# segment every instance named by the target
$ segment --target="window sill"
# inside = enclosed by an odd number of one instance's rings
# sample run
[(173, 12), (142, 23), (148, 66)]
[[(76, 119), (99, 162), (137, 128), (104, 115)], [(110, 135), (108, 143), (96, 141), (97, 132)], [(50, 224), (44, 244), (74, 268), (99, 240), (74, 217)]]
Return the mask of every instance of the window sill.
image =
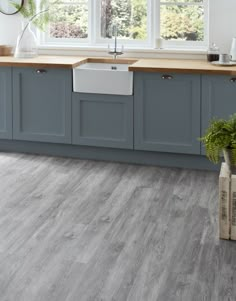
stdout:
[[(138, 57), (136, 58), (145, 57), (154, 57), (152, 58), (158, 57), (162, 57), (169, 58), (173, 57), (186, 58), (193, 58), (200, 59), (207, 54), (207, 48), (168, 48), (164, 49), (144, 48), (138, 48), (124, 47), (124, 55), (121, 57)], [(40, 54), (63, 55), (73, 55), (96, 56), (109, 56), (107, 52), (107, 47), (102, 46), (98, 46), (94, 47), (86, 45), (40, 45), (38, 46)]]

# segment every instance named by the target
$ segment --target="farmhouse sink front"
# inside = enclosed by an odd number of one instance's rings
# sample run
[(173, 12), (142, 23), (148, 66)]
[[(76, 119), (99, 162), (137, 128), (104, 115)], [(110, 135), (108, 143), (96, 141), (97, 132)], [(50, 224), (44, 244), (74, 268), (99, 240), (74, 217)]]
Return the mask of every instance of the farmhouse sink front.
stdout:
[(90, 93), (102, 94), (125, 95), (133, 95), (133, 72), (128, 71), (129, 64), (123, 64), (101, 63), (86, 63), (82, 65), (73, 69), (73, 92)]

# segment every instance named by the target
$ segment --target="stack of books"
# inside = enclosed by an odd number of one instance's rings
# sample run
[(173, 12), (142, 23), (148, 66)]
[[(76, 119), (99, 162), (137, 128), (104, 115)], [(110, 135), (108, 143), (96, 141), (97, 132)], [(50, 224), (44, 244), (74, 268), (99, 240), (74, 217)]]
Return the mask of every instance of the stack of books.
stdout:
[(226, 163), (222, 163), (221, 168), (219, 179), (219, 230), (220, 238), (230, 240), (236, 240), (236, 175), (231, 174), (229, 167)]

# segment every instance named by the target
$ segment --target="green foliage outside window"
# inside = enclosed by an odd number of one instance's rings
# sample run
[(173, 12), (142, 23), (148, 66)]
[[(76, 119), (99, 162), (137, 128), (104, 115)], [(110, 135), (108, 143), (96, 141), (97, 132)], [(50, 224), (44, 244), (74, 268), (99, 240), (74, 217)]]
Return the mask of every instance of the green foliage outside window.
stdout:
[(147, 0), (102, 0), (101, 7), (102, 14), (101, 17), (101, 35), (103, 38), (107, 37), (111, 37), (112, 33), (111, 28), (112, 24), (116, 23), (118, 27), (118, 36), (122, 38), (137, 39), (143, 39), (143, 40), (147, 38)]
[[(49, 22), (49, 28), (50, 36), (56, 38), (88, 38), (88, 20), (89, 16), (88, 9), (88, 0), (80, 0), (78, 4), (76, 1), (52, 0), (41, 0), (39, 10), (43, 11), (46, 7), (50, 7), (50, 11), (40, 15), (31, 22), (36, 26), (43, 31)], [(147, 0), (101, 0), (101, 38), (110, 38), (112, 35), (112, 26), (116, 23), (118, 27), (118, 36), (123, 39), (140, 40), (146, 40), (148, 32), (147, 27)], [(161, 37), (167, 40), (183, 40), (200, 41), (204, 40), (204, 10), (201, 4), (201, 0), (189, 0), (189, 2), (195, 1), (196, 5), (161, 5), (160, 21)], [(21, 12), (24, 17), (30, 19), (36, 12), (36, 0), (27, 0)]]
[(169, 40), (173, 39), (182, 40), (201, 41), (204, 40), (204, 21), (203, 19), (204, 15), (204, 11), (203, 7), (199, 6), (167, 6), (163, 5), (161, 11), (161, 37), (164, 39)]

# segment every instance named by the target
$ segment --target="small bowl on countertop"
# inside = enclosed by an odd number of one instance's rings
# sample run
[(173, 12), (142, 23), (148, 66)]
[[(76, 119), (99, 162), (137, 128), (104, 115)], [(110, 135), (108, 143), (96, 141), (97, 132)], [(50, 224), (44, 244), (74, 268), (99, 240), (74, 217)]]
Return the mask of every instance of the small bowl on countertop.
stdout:
[(0, 56), (11, 56), (12, 54), (13, 47), (8, 45), (0, 45)]

